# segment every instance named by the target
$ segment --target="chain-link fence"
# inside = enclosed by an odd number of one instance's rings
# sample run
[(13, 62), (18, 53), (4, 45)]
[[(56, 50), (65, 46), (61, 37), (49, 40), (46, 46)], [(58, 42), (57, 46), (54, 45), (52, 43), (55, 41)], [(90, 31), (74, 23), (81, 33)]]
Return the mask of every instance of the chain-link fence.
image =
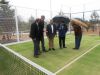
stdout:
[[(31, 39), (29, 37), (30, 28), (32, 21), (33, 23), (36, 18), (40, 18), (42, 16), (40, 15), (45, 15), (46, 19), (45, 20), (46, 24), (45, 22), (45, 28), (47, 24), (51, 18), (51, 16), (54, 17), (54, 16), (59, 14), (59, 12), (53, 12), (52, 10), (52, 12), (48, 10), (44, 10), (29, 8), (16, 6), (4, 5), (0, 5), (0, 43), (18, 42), (19, 41), (27, 40)], [(99, 17), (100, 13), (100, 10), (87, 11), (79, 12), (83, 10), (78, 11), (77, 9), (74, 9), (78, 12), (75, 12), (71, 9), (69, 7), (69, 11), (64, 11), (64, 13), (62, 9), (63, 15), (67, 16), (71, 19), (76, 18), (78, 18), (88, 23), (90, 28), (86, 31), (85, 29), (85, 32), (89, 34), (93, 34), (100, 35), (100, 21)], [(71, 30), (70, 28), (72, 27), (70, 27), (69, 30)]]
[(68, 15), (69, 14), (70, 15), (70, 19), (74, 19), (75, 18), (80, 19), (80, 20), (85, 22), (89, 27), (88, 29), (83, 28), (83, 32), (86, 34), (93, 35), (99, 35), (100, 37), (100, 15), (99, 17), (100, 13), (100, 10), (94, 10), (90, 11), (77, 12), (71, 13), (73, 12), (68, 13), (64, 13), (64, 15)]
[[(40, 18), (42, 14), (43, 15), (46, 17), (45, 22), (45, 28), (47, 24), (51, 18), (51, 12), (47, 10), (43, 10), (30, 8), (15, 6), (12, 6), (3, 4), (1, 5), (0, 3), (0, 43), (5, 43), (16, 42), (25, 40), (29, 40), (30, 39), (29, 37), (30, 27), (32, 23), (33, 23), (36, 18)], [(52, 12), (52, 16), (57, 15), (58, 15), (58, 12)]]

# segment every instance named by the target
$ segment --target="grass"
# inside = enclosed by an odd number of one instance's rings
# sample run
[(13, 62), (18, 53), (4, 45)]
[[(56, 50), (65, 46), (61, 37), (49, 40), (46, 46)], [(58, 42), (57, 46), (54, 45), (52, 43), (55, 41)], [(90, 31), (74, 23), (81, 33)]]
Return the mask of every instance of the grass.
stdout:
[[(62, 68), (64, 66), (71, 61), (85, 52), (96, 44), (100, 42), (98, 41), (100, 38), (97, 36), (83, 36), (82, 39), (80, 50), (77, 51), (72, 49), (74, 46), (74, 35), (67, 35), (66, 38), (66, 44), (67, 48), (63, 49), (59, 49), (58, 42), (58, 38), (55, 38), (55, 49), (57, 50), (53, 51), (50, 51), (46, 53), (42, 53), (39, 58), (34, 58), (33, 55), (33, 44), (34, 43), (30, 42), (19, 44), (7, 46), (10, 48), (21, 54), (27, 58), (38, 64), (51, 71), (51, 72), (55, 72)], [(46, 39), (45, 41), (46, 49), (48, 49), (48, 40)], [(64, 75), (64, 74), (58, 74), (60, 75)], [(67, 75), (66, 72), (65, 73), (65, 75), (66, 75)], [(67, 74), (69, 75), (71, 74)]]
[[(33, 75), (33, 70), (28, 70), (30, 69), (27, 64), (16, 57), (12, 55), (4, 49), (5, 48), (0, 47), (0, 75)], [(26, 65), (27, 65), (27, 66), (26, 67)]]
[(83, 57), (79, 60), (73, 64), (69, 67), (64, 70), (57, 75), (100, 75), (100, 57), (99, 59), (100, 55), (100, 45), (94, 49)]

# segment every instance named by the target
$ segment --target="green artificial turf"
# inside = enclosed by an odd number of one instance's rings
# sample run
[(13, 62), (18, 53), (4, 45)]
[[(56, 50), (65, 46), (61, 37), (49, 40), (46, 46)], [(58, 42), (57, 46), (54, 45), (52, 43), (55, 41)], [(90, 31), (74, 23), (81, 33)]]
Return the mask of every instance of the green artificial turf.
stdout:
[(5, 48), (0, 47), (0, 75), (34, 75), (33, 70), (30, 70), (30, 67), (28, 67), (29, 65), (21, 60), (21, 59), (18, 58), (9, 52), (4, 49)]
[[(100, 38), (100, 37), (96, 36), (87, 36), (83, 35), (81, 43), (81, 46), (79, 50), (75, 50), (71, 49), (74, 48), (74, 35), (67, 35), (66, 38), (66, 44), (67, 48), (61, 49), (59, 49), (59, 45), (58, 43), (59, 41), (57, 37), (55, 39), (55, 49), (56, 49), (55, 51), (51, 51), (44, 53), (43, 53), (38, 57), (40, 58), (34, 58), (33, 55), (33, 43), (31, 42), (33, 41), (24, 43), (13, 45), (8, 46), (8, 47), (21, 54), (32, 61), (51, 71), (51, 72), (55, 72), (62, 68), (63, 67), (68, 63), (82, 54), (92, 47), (96, 44), (100, 42), (98, 41)], [(48, 49), (48, 41), (46, 38), (45, 43), (46, 49)], [(65, 75), (67, 75), (66, 73)]]
[(90, 52), (84, 56), (76, 62), (67, 68), (62, 71), (58, 74), (56, 75), (100, 75), (100, 45), (94, 49)]

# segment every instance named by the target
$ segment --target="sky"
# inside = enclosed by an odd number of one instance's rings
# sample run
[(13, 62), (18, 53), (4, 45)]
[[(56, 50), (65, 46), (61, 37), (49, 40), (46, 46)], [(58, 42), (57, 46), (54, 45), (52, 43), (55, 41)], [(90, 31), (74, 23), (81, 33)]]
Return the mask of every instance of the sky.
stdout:
[[(16, 6), (17, 6), (18, 12), (20, 15), (24, 15), (22, 14), (26, 15), (30, 15), (28, 14), (33, 15), (35, 15), (35, 17), (40, 17), (38, 16), (43, 15), (43, 13), (48, 16), (49, 14), (49, 17), (49, 18), (53, 16), (59, 12), (61, 10), (65, 13), (69, 13), (70, 11), (73, 12), (82, 12), (83, 10), (86, 11), (95, 10), (100, 9), (100, 0), (6, 0), (11, 2), (10, 3), (10, 4)], [(50, 10), (53, 10), (51, 11), (56, 13), (52, 13), (52, 16), (50, 16), (51, 15)], [(34, 13), (30, 13), (34, 11), (36, 13), (32, 14)], [(21, 8), (24, 7), (26, 8)], [(31, 8), (33, 9), (28, 9)], [(50, 3), (51, 1), (51, 5)], [(29, 13), (26, 13), (27, 12)]]

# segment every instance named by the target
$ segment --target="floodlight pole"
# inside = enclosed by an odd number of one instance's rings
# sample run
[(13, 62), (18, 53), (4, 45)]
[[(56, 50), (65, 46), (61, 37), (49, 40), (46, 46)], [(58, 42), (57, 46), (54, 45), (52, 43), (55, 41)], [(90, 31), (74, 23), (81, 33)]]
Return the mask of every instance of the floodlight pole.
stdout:
[(36, 10), (36, 19), (37, 17), (37, 8)]
[(52, 1), (50, 0), (50, 18), (52, 18)]
[(85, 19), (85, 3), (83, 6), (83, 22)]

